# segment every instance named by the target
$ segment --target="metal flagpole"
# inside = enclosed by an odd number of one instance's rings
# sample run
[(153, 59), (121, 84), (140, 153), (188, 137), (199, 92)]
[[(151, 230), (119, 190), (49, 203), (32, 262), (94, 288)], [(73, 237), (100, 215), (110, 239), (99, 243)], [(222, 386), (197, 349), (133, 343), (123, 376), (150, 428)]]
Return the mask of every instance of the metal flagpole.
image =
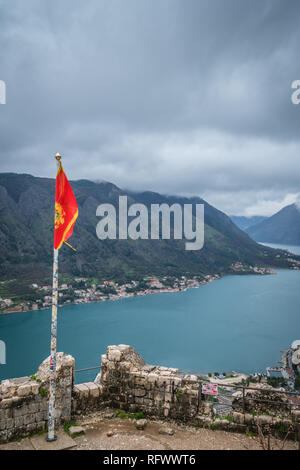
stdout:
[[(48, 434), (46, 440), (49, 442), (56, 440), (55, 431), (55, 401), (56, 379), (56, 354), (57, 332), (57, 315), (58, 293), (58, 249), (54, 249), (53, 258), (53, 274), (52, 297), (52, 308), (51, 331), (51, 341), (50, 364), (50, 378), (49, 401), (49, 411), (48, 430)], [(56, 154), (57, 168), (59, 171), (61, 158), (60, 154)]]

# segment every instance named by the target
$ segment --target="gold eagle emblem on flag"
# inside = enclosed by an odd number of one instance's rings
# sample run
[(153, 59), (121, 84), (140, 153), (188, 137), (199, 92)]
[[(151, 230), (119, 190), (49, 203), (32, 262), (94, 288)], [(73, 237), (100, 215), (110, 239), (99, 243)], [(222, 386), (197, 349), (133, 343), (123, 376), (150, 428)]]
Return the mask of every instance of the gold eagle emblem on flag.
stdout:
[(56, 202), (55, 205), (55, 229), (56, 229), (60, 226), (58, 225), (64, 224), (64, 217), (66, 214), (62, 206), (59, 202)]

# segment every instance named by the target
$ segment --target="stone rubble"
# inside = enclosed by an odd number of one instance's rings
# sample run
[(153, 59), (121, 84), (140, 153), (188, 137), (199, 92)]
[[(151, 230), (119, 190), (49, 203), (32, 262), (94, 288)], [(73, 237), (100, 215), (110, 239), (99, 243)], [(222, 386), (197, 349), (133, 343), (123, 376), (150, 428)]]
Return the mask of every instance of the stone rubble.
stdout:
[(76, 437), (80, 435), (85, 434), (85, 431), (83, 427), (81, 426), (71, 426), (69, 429), (69, 433), (71, 437)]
[(174, 430), (172, 428), (164, 427), (159, 429), (159, 434), (171, 436), (174, 435)]
[(147, 425), (147, 420), (145, 419), (140, 419), (136, 421), (136, 429), (139, 430), (145, 430), (145, 429)]

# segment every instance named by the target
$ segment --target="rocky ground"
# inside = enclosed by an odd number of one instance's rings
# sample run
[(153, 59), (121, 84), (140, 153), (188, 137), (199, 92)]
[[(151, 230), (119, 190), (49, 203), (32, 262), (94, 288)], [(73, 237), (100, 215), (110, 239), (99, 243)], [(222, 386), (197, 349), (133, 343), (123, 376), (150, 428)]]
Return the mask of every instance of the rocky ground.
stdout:
[[(122, 419), (114, 417), (112, 411), (101, 412), (81, 418), (75, 423), (83, 428), (84, 434), (73, 438), (76, 444), (75, 450), (193, 450), (258, 450), (262, 448), (258, 438), (246, 435), (208, 429), (198, 429), (169, 422), (147, 420), (146, 428), (138, 430), (135, 419)], [(1, 445), (0, 450), (27, 450), (33, 448), (29, 438), (20, 441)], [(298, 443), (287, 441), (283, 447), (287, 450), (298, 450)], [(281, 449), (282, 441), (276, 441), (271, 437), (271, 449)], [(139, 427), (143, 428), (145, 423), (141, 422)]]

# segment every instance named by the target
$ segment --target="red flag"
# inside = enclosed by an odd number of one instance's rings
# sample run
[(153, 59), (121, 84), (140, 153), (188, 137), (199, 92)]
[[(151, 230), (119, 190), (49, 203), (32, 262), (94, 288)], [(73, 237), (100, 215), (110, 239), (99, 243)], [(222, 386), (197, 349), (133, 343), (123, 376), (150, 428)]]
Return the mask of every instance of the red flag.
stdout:
[(65, 241), (73, 234), (73, 227), (78, 215), (78, 206), (73, 191), (60, 162), (60, 166), (56, 178), (56, 186), (55, 209), (55, 219), (54, 242), (54, 248), (59, 249), (64, 241)]

